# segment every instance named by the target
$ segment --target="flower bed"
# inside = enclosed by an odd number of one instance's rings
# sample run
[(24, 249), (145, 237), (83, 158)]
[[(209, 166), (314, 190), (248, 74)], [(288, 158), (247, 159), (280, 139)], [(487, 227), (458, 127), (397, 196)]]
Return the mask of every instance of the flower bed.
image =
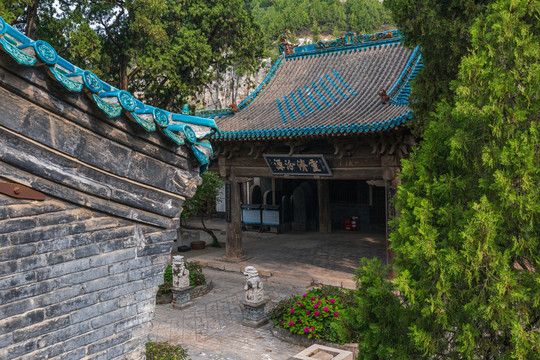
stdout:
[(334, 323), (340, 320), (340, 312), (354, 300), (351, 295), (347, 292), (334, 287), (327, 286), (322, 288), (312, 289), (302, 295), (296, 296), (280, 302), (269, 314), (269, 318), (273, 325), (289, 331), (290, 333), (300, 335), (310, 339), (319, 339), (335, 343), (340, 342)]

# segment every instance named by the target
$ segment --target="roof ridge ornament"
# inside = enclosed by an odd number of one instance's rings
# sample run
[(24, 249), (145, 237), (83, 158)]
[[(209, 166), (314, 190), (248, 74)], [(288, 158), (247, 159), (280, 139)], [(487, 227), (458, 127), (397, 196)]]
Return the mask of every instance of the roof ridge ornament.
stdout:
[(298, 44), (294, 44), (289, 41), (289, 40), (291, 36), (291, 32), (287, 29), (284, 33), (280, 35), (278, 41), (279, 41), (278, 48), (279, 50), (279, 54), (284, 54), (285, 56), (290, 55), (294, 53), (294, 49), (299, 46)]

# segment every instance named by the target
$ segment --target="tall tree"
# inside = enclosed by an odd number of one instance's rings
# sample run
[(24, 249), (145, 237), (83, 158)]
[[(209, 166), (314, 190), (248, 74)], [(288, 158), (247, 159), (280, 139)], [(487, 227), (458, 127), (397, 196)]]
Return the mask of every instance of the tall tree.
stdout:
[[(201, 175), (202, 179), (202, 184), (198, 187), (194, 196), (186, 201), (184, 205), (184, 209), (182, 213), (181, 220), (183, 220), (182, 228), (196, 230), (202, 230), (209, 234), (213, 240), (211, 245), (217, 247), (221, 246), (217, 238), (212, 229), (207, 228), (204, 221), (206, 217), (216, 212), (216, 202), (219, 196), (219, 192), (223, 185), (223, 183), (216, 172), (208, 171)], [(199, 227), (187, 224), (186, 220), (191, 217), (199, 216), (203, 227)]]
[[(103, 79), (112, 83), (120, 89), (127, 89), (142, 95), (143, 99), (153, 105), (179, 110), (189, 98), (202, 90), (202, 86), (213, 78), (214, 74), (224, 73), (226, 68), (232, 66), (249, 73), (258, 69), (263, 52), (263, 39), (260, 30), (243, 0), (169, 0), (165, 1), (147, 0), (65, 0), (57, 2), (50, 0), (18, 0), (30, 2), (24, 14), (11, 13), (16, 22), (25, 23), (25, 31), (34, 38), (33, 34), (55, 46), (62, 55), (81, 67), (96, 71)], [(33, 31), (32, 22), (36, 25)]]
[(462, 57), (467, 54), (470, 47), (471, 35), (468, 30), (476, 18), (492, 0), (455, 0), (451, 1), (429, 0), (385, 0), (384, 5), (391, 10), (394, 21), (405, 36), (405, 43), (412, 47), (419, 45), (422, 47), (424, 67), (414, 81), (412, 96), (415, 101), (410, 103), (415, 115), (410, 124), (415, 135), (421, 137), (430, 119), (430, 113), (434, 111), (437, 103), (444, 98), (450, 98), (451, 91), (450, 83), (457, 78), (458, 68)]
[(536, 0), (499, 0), (475, 21), (469, 35), (471, 54), (462, 59), (458, 79), (452, 86), (453, 99), (441, 101), (425, 133), (425, 139), (409, 160), (403, 163), (402, 182), (397, 195), (397, 205), (400, 213), (397, 230), (390, 236), (397, 255), (395, 265), (398, 275), (396, 279), (408, 309), (415, 314), (415, 320), (410, 322), (410, 336), (429, 358), (472, 359), (537, 359), (540, 352), (540, 183), (540, 12), (540, 2)]

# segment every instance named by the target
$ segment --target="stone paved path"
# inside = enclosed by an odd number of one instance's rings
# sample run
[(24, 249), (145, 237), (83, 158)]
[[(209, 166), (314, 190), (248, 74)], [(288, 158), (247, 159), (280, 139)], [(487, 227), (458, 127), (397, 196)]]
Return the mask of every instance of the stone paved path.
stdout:
[[(243, 294), (244, 276), (240, 273), (204, 269), (206, 278), (213, 281), (215, 285), (213, 290), (208, 294), (193, 301), (191, 306), (182, 310), (173, 309), (168, 305), (157, 305), (153, 322), (154, 327), (150, 335), (151, 341), (167, 341), (172, 344), (180, 344), (187, 348), (192, 360), (286, 360), (305, 348), (283, 342), (271, 336), (270, 323), (256, 330), (242, 325), (242, 309), (240, 305)], [(307, 283), (296, 285), (279, 283), (269, 278), (262, 278), (269, 299), (268, 308), (270, 308), (280, 300), (305, 291), (308, 285)]]
[[(190, 261), (197, 261), (205, 266), (204, 272), (208, 280), (212, 280), (216, 286), (210, 293), (193, 301), (191, 307), (181, 310), (172, 309), (169, 305), (157, 305), (150, 338), (155, 341), (167, 341), (173, 344), (180, 344), (186, 347), (192, 360), (287, 360), (305, 348), (283, 342), (273, 337), (270, 332), (270, 324), (258, 329), (241, 326), (242, 310), (240, 306), (245, 280), (241, 272), (246, 265), (253, 265), (259, 270), (270, 302), (267, 306), (267, 310), (280, 300), (302, 293), (313, 284), (326, 284), (354, 288), (353, 274), (361, 257), (379, 257), (384, 263), (386, 256), (384, 234), (367, 234), (347, 232), (327, 234), (311, 233), (291, 233), (279, 234), (243, 232), (244, 251), (249, 260), (238, 263), (222, 262), (225, 250), (208, 247), (204, 250), (181, 253)], [(217, 228), (223, 224), (215, 222)]]

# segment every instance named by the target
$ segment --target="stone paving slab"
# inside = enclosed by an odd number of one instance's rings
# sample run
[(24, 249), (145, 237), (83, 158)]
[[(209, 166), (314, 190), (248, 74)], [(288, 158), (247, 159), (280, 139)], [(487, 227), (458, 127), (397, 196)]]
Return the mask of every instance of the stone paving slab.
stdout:
[[(200, 298), (194, 299), (191, 306), (182, 310), (176, 310), (167, 305), (157, 305), (150, 338), (155, 341), (167, 341), (173, 344), (180, 344), (186, 347), (192, 360), (287, 360), (305, 348), (283, 342), (272, 336), (269, 324), (256, 330), (242, 325), (242, 310), (240, 306), (245, 279), (241, 271), (248, 265), (255, 266), (261, 275), (269, 301), (266, 311), (280, 300), (302, 293), (314, 284), (324, 284), (352, 288), (356, 287), (352, 276), (362, 257), (386, 259), (386, 244), (384, 234), (373, 234), (342, 232), (329, 234), (311, 233), (286, 233), (282, 234), (243, 232), (244, 253), (249, 259), (238, 263), (222, 261), (226, 249), (207, 247), (203, 250), (194, 250), (182, 253), (188, 261), (198, 261), (204, 265), (204, 272), (208, 281), (213, 280), (215, 287), (210, 293)], [(217, 228), (216, 235), (224, 242), (224, 221), (214, 220), (208, 227)], [(179, 240), (174, 249), (180, 245), (190, 245)]]
[(288, 233), (280, 234), (243, 232), (243, 244), (244, 252), (248, 259), (239, 263), (226, 262), (221, 260), (225, 254), (225, 249), (208, 247), (203, 250), (194, 250), (182, 253), (189, 261), (198, 261), (204, 266), (216, 269), (236, 272), (240, 272), (246, 265), (254, 265), (262, 275), (275, 277), (290, 278), (296, 281), (318, 284), (330, 285), (352, 289), (355, 287), (354, 276), (354, 270), (359, 266), (360, 258), (365, 257), (369, 258), (378, 257), (384, 264), (386, 260), (386, 243), (384, 234), (376, 233), (367, 233), (345, 232), (328, 234), (312, 233)]
[[(215, 285), (214, 289), (208, 294), (200, 298), (194, 299), (191, 306), (181, 310), (172, 309), (171, 305), (157, 305), (154, 316), (153, 325), (150, 335), (151, 341), (166, 341), (172, 344), (180, 344), (187, 348), (192, 360), (286, 360), (305, 348), (283, 342), (272, 336), (269, 324), (257, 329), (242, 326), (241, 322), (243, 318), (240, 303), (244, 294), (243, 288), (246, 278), (240, 273), (227, 272), (208, 269), (203, 269), (207, 280), (212, 280)], [(271, 308), (280, 300), (305, 292), (306, 287), (280, 283), (262, 278), (269, 301), (267, 310)]]

